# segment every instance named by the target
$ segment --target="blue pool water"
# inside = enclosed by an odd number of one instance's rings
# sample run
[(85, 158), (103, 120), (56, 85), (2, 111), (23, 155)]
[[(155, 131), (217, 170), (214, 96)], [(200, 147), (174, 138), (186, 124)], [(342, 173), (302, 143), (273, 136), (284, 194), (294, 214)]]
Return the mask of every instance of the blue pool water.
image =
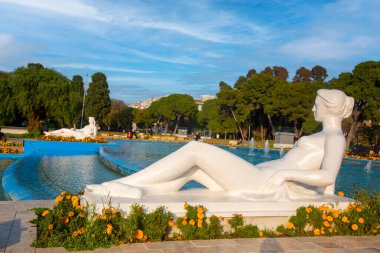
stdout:
[[(100, 183), (122, 177), (131, 171), (137, 171), (149, 165), (176, 150), (185, 144), (181, 143), (171, 143), (128, 141), (115, 141), (120, 146), (112, 147), (103, 147), (103, 152), (116, 161), (122, 164), (129, 169), (121, 173), (115, 172), (107, 167), (100, 161), (98, 153), (90, 152), (79, 154), (76, 152), (71, 154), (66, 152), (62, 155), (52, 153), (48, 155), (36, 154), (18, 160), (11, 165), (13, 172), (13, 188), (18, 188), (13, 193), (12, 197), (18, 199), (52, 199), (62, 191), (67, 190), (73, 192), (77, 192), (87, 184)], [(349, 195), (356, 189), (362, 188), (371, 191), (380, 191), (380, 164), (373, 163), (369, 170), (365, 169), (367, 162), (345, 160), (338, 176), (336, 186), (337, 191), (343, 191)], [(260, 163), (266, 161), (279, 158), (278, 151), (270, 151), (270, 157), (265, 157), (262, 150), (256, 149), (253, 156), (248, 155), (248, 148), (244, 147), (239, 147), (235, 149), (230, 149), (227, 147), (221, 147), (231, 152), (254, 164)], [(5, 168), (13, 161), (10, 159), (2, 159), (0, 162), (0, 178)], [(1, 187), (0, 188), (0, 200), (4, 198)]]

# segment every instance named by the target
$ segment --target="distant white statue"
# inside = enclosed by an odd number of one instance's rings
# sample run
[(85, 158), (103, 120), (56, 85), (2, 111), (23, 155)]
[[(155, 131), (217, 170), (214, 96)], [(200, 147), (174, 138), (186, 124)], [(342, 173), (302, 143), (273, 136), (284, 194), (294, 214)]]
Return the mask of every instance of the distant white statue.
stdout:
[(297, 145), (282, 158), (254, 165), (229, 152), (212, 145), (194, 141), (187, 144), (178, 150), (138, 172), (132, 175), (98, 185), (87, 185), (85, 191), (98, 195), (115, 197), (140, 198), (147, 196), (153, 196), (177, 193), (185, 183), (194, 180), (202, 184), (211, 191), (222, 191), (227, 194), (249, 198), (271, 198), (275, 199), (291, 197), (298, 197), (325, 194), (334, 194), (335, 181), (340, 168), (345, 149), (345, 138), (341, 129), (341, 120), (351, 115), (355, 100), (341, 91), (335, 90), (319, 89), (313, 109), (315, 120), (322, 123), (323, 127), (322, 131), (312, 135), (303, 137), (299, 140)]
[(87, 137), (95, 137), (97, 134), (97, 128), (96, 124), (95, 119), (94, 117), (89, 117), (89, 124), (84, 127), (80, 129), (78, 129), (70, 128), (72, 129), (64, 128), (49, 132), (44, 132), (44, 134), (48, 136), (52, 135), (59, 136), (68, 137), (72, 136), (79, 140), (83, 139)]

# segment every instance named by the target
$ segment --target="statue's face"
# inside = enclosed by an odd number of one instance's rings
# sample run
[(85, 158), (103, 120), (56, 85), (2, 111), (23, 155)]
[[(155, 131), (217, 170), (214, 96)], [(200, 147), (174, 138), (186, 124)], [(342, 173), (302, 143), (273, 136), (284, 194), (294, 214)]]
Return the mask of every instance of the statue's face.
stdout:
[(323, 102), (323, 99), (319, 96), (317, 95), (315, 102), (315, 103), (312, 110), (314, 114), (314, 117), (317, 122), (322, 122), (325, 117), (328, 114), (327, 109)]

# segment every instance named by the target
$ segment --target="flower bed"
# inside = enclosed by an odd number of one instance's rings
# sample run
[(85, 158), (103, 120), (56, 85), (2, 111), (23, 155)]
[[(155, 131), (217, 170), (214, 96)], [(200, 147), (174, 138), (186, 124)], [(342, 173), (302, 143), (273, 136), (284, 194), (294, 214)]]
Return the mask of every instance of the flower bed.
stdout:
[(358, 159), (367, 160), (380, 161), (380, 156), (373, 156), (365, 157), (357, 155), (350, 155), (346, 154), (345, 153), (344, 158), (351, 158)]
[(10, 142), (11, 141), (3, 142), (5, 141), (0, 141), (0, 153), (7, 154), (22, 154), (23, 152), (22, 143)]
[(37, 140), (51, 141), (70, 142), (78, 142), (97, 143), (107, 143), (106, 139), (99, 137), (98, 136), (93, 138), (89, 137), (85, 137), (84, 139), (80, 140), (75, 139), (75, 137), (73, 136), (67, 137), (51, 135), (44, 135), (39, 137), (38, 136)]
[[(184, 207), (186, 211), (185, 216), (174, 219), (172, 214), (162, 206), (150, 213), (145, 213), (143, 206), (133, 205), (127, 217), (117, 209), (111, 206), (102, 210), (101, 214), (95, 214), (92, 206), (82, 206), (79, 197), (68, 192), (63, 192), (55, 200), (56, 204), (53, 209), (41, 208), (33, 209), (37, 215), (36, 219), (31, 222), (37, 224), (37, 237), (33, 243), (34, 247), (64, 247), (70, 250), (90, 250), (100, 247), (108, 247), (125, 243), (174, 240), (212, 239), (223, 238), (243, 238), (297, 236), (322, 236), (345, 235), (375, 235), (380, 233), (380, 193), (375, 193), (368, 197), (365, 193), (358, 194), (354, 203), (350, 204), (345, 210), (334, 209), (334, 205), (317, 207), (313, 206), (301, 207), (297, 210), (295, 215), (290, 218), (286, 226), (281, 225), (275, 230), (259, 230), (257, 226), (249, 224), (244, 224), (242, 215), (237, 214), (230, 218), (212, 216), (207, 218), (207, 208), (201, 205), (193, 206), (185, 203)], [(231, 227), (230, 231), (223, 231), (221, 220), (226, 220)]]

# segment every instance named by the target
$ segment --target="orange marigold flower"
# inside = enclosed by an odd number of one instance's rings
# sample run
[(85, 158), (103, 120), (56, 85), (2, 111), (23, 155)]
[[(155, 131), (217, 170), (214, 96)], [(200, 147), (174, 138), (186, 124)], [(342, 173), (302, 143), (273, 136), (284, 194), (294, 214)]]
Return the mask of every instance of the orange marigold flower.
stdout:
[(48, 212), (50, 211), (46, 210), (42, 213), (43, 218), (44, 217), (50, 213)]
[(353, 224), (351, 227), (351, 229), (355, 231), (358, 230), (358, 225), (357, 224)]
[(143, 239), (144, 235), (143, 231), (141, 230), (136, 230), (135, 235), (136, 238), (140, 240)]
[(63, 197), (61, 196), (57, 196), (55, 199), (55, 201), (57, 204), (63, 200)]
[(68, 214), (69, 218), (70, 217), (74, 216), (74, 212), (70, 211)]
[(327, 220), (331, 222), (332, 220), (333, 222), (333, 217), (329, 216), (327, 216)]
[(78, 231), (79, 234), (84, 234), (86, 231), (86, 229), (84, 228), (80, 228)]
[(329, 232), (332, 233), (333, 231), (333, 229), (331, 228), (329, 228)]
[(181, 236), (177, 236), (177, 240), (182, 240), (182, 237)]
[(198, 220), (199, 219), (203, 219), (204, 217), (204, 213), (197, 213)]
[(344, 192), (343, 191), (339, 191), (338, 194), (338, 196), (343, 197), (344, 196)]
[(182, 219), (187, 220), (187, 216), (186, 215), (182, 217), (184, 218)]
[(106, 231), (108, 235), (109, 233), (109, 236), (112, 232), (113, 228), (111, 224), (107, 224), (107, 228)]
[(72, 199), (71, 198), (71, 195), (67, 195), (66, 198), (68, 200)]
[(82, 218), (86, 217), (85, 216), (85, 214), (83, 213), (79, 213), (79, 215), (78, 216)]
[(221, 216), (218, 217), (219, 220), (223, 220), (223, 217)]
[(101, 219), (103, 220), (107, 219), (107, 215), (103, 214), (102, 213)]
[(169, 220), (168, 224), (170, 227), (174, 227), (175, 224), (173, 220)]
[(84, 210), (84, 207), (82, 205), (78, 205), (77, 207), (76, 205), (76, 210)]
[(204, 223), (198, 223), (197, 226), (198, 228), (202, 228), (203, 224)]
[(330, 227), (330, 225), (328, 221), (324, 221), (323, 223), (325, 227)]
[(185, 209), (189, 207), (187, 206), (189, 206), (187, 202), (185, 202), (184, 207)]
[(53, 229), (53, 225), (51, 224), (49, 224), (48, 227), (49, 230), (52, 230)]
[(187, 221), (184, 219), (182, 222), (183, 225), (187, 225)]
[(314, 229), (313, 233), (315, 233), (313, 234), (317, 236), (320, 235), (320, 229), (316, 228), (317, 229)]
[(71, 200), (73, 201), (71, 202), (78, 202), (79, 201), (79, 197), (77, 196), (72, 196)]
[(359, 218), (358, 221), (358, 222), (362, 224), (363, 222), (364, 224), (364, 219), (363, 218)]
[(74, 238), (78, 236), (78, 231), (74, 231), (76, 232), (73, 232), (72, 237)]
[(307, 206), (306, 211), (307, 213), (311, 213), (312, 212), (312, 208), (308, 207)]
[(203, 209), (200, 207), (198, 207), (197, 210), (198, 213), (203, 213)]
[(118, 213), (120, 211), (116, 208), (114, 208), (113, 211), (114, 213)]
[(335, 212), (332, 214), (334, 218), (338, 218), (339, 217), (339, 213)]
[(63, 219), (64, 223), (68, 223), (69, 222), (69, 218), (68, 217), (64, 217)]
[(347, 217), (345, 215), (343, 218), (342, 216), (342, 221), (346, 223), (350, 222), (349, 221)]
[(261, 231), (259, 231), (259, 236), (262, 237), (263, 237), (263, 232)]
[(360, 213), (362, 210), (359, 206), (358, 208), (357, 206), (356, 211)]
[(287, 229), (293, 229), (294, 228), (294, 224), (292, 222), (288, 222), (286, 226)]
[(195, 222), (192, 218), (189, 222), (190, 225), (194, 226), (195, 224)]
[(66, 193), (66, 191), (62, 191), (61, 194), (61, 195), (65, 195)]
[(322, 218), (325, 220), (327, 220), (327, 216), (324, 212), (322, 215)]

